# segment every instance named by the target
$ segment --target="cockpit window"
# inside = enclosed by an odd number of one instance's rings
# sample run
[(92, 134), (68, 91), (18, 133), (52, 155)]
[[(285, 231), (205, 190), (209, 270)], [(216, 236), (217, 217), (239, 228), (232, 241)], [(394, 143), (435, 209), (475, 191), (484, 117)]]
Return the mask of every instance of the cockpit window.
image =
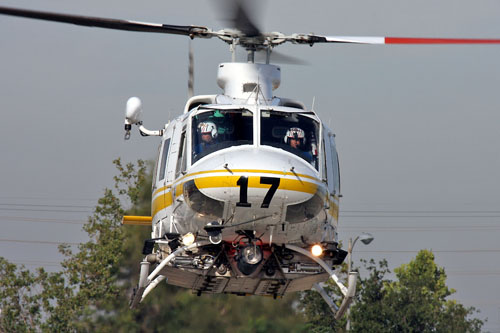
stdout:
[(307, 116), (296, 113), (281, 112), (275, 111), (262, 111), (261, 118), (261, 145), (267, 145), (282, 149), (292, 153), (302, 158), (318, 169), (318, 148), (319, 126), (318, 122)]
[(209, 154), (219, 150), (233, 146), (253, 144), (253, 114), (247, 110), (213, 110), (194, 115), (192, 121), (192, 163)]

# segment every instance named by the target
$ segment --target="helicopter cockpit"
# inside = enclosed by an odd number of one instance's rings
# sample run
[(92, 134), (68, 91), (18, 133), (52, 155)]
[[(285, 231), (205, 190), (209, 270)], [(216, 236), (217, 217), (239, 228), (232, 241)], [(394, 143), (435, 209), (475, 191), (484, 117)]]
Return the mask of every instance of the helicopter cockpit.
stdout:
[(219, 150), (233, 146), (246, 145), (253, 145), (253, 113), (245, 109), (241, 110), (228, 109), (230, 110), (215, 109), (196, 114), (192, 118), (192, 164), (201, 158)]
[[(254, 145), (254, 113), (246, 109), (218, 109), (201, 109), (192, 116), (191, 126), (192, 140), (192, 163), (196, 163), (200, 159), (219, 150), (234, 146), (249, 145)], [(281, 149), (300, 157), (309, 163), (317, 170), (319, 166), (318, 155), (319, 122), (311, 116), (296, 112), (287, 112), (270, 109), (260, 109), (260, 134), (255, 135), (260, 138), (259, 146), (268, 146)]]
[(293, 113), (270, 110), (261, 110), (260, 143), (262, 145), (283, 149), (300, 157), (308, 162), (318, 170), (318, 158), (317, 139), (319, 136), (319, 123), (315, 120), (307, 116), (297, 113)]

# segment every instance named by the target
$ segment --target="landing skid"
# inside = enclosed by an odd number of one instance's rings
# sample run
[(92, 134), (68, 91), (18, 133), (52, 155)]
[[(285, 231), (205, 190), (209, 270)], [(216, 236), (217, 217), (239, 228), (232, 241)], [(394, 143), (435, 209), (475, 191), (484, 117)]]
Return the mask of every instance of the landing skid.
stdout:
[(134, 291), (130, 304), (131, 309), (135, 308), (138, 304), (142, 302), (149, 292), (156, 287), (159, 283), (165, 279), (165, 276), (159, 274), (160, 271), (173, 259), (177, 256), (187, 251), (195, 249), (202, 246), (210, 244), (210, 241), (200, 241), (192, 244), (188, 246), (180, 247), (165, 258), (160, 263), (151, 274), (148, 275), (149, 271), (150, 263), (147, 261), (142, 261), (141, 264), (140, 277), (138, 287)]
[[(318, 292), (329, 306), (335, 316), (336, 320), (340, 319), (346, 311), (354, 299), (356, 288), (357, 272), (350, 272), (348, 279), (348, 287), (342, 284), (337, 276), (330, 267), (323, 259), (315, 257), (306, 249), (292, 245), (284, 245), (285, 248), (300, 255), (307, 257), (320, 266), (318, 270), (322, 270), (327, 273), (321, 273), (310, 277), (319, 276), (324, 277), (315, 281), (311, 279), (310, 286)], [(134, 291), (130, 303), (131, 308), (136, 308), (154, 288), (161, 282), (167, 278), (166, 273), (175, 262), (175, 259), (179, 260), (188, 253), (200, 251), (204, 246), (212, 244), (208, 241), (200, 241), (184, 247), (179, 247), (160, 262), (153, 272), (149, 273), (151, 263), (147, 261), (147, 257), (142, 261), (138, 286)], [(326, 274), (335, 282), (340, 289), (344, 297), (342, 304), (338, 307), (319, 282), (325, 281)], [(259, 287), (265, 283), (271, 285), (275, 282), (279, 284), (275, 288), (284, 292), (289, 282), (280, 280), (264, 279), (260, 281)], [(228, 284), (229, 278), (220, 275), (218, 280), (223, 281)], [(237, 281), (243, 281), (251, 279), (251, 277), (239, 277)], [(215, 287), (214, 293), (224, 292), (222, 289), (217, 292)], [(198, 294), (201, 294), (202, 290), (198, 288)], [(243, 285), (244, 281), (239, 283)], [(221, 284), (222, 288), (225, 285)], [(275, 296), (279, 293), (274, 293)]]

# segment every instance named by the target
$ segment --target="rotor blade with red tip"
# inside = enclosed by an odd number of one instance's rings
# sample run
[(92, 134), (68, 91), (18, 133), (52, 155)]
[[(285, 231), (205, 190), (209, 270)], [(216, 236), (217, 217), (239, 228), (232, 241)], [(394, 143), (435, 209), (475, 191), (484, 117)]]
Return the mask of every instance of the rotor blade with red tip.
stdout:
[(474, 39), (452, 38), (425, 38), (403, 37), (372, 37), (350, 36), (324, 36), (308, 34), (298, 34), (291, 37), (292, 42), (304, 44), (327, 43), (341, 43), (364, 44), (500, 44), (500, 39)]
[(94, 17), (55, 13), (14, 8), (4, 7), (0, 7), (0, 14), (36, 19), (73, 24), (82, 26), (106, 28), (108, 29), (145, 32), (161, 33), (194, 36), (209, 33), (209, 29), (205, 27), (191, 26), (182, 26), (132, 21), (125, 20)]
[(448, 38), (412, 38), (390, 37), (385, 37), (385, 44), (500, 44), (500, 39), (470, 39)]

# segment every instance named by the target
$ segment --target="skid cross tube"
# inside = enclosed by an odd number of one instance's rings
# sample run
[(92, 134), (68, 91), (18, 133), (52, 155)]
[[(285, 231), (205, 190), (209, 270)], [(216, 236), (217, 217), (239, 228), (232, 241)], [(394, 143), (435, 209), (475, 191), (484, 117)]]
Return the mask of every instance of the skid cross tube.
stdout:
[(358, 273), (356, 272), (349, 272), (348, 283), (348, 288), (342, 284), (337, 276), (330, 267), (326, 264), (324, 260), (313, 256), (309, 251), (300, 247), (293, 245), (284, 245), (286, 248), (304, 255), (310, 258), (320, 265), (330, 276), (334, 281), (340, 289), (344, 297), (340, 308), (336, 309), (337, 307), (332, 300), (328, 295), (324, 289), (318, 284), (313, 285), (313, 288), (318, 291), (323, 298), (327, 303), (335, 315), (336, 320), (340, 319), (346, 311), (350, 305), (354, 298), (356, 290), (356, 284)]
[(326, 291), (320, 284), (316, 283), (314, 285), (313, 283), (313, 288), (321, 295), (324, 300), (328, 305), (333, 313), (337, 313), (339, 309), (339, 307), (335, 304), (333, 300), (328, 294)]
[(141, 262), (141, 266), (140, 277), (138, 287), (131, 301), (130, 308), (135, 308), (138, 304), (142, 302), (148, 293), (156, 287), (159, 283), (165, 279), (165, 276), (159, 274), (164, 267), (177, 256), (187, 251), (203, 246), (210, 244), (210, 241), (200, 241), (187, 246), (181, 247), (176, 250), (169, 255), (164, 259), (161, 262), (155, 269), (152, 273), (148, 275), (149, 271), (149, 263), (146, 261)]

